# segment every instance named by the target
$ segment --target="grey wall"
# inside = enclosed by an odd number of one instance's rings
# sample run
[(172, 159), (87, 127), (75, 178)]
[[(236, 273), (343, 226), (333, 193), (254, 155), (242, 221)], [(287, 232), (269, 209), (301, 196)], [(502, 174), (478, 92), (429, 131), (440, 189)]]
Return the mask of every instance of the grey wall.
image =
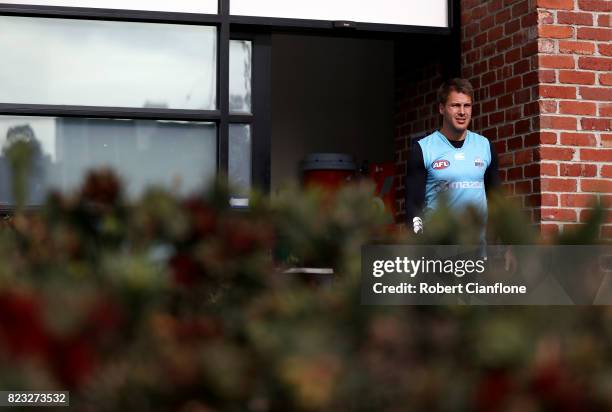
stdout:
[(272, 38), (272, 132), (271, 187), (273, 192), (286, 181), (299, 179), (299, 164), (305, 155), (312, 152), (339, 152), (353, 154), (358, 161), (394, 161), (393, 119), (394, 103), (394, 73), (393, 42), (385, 40), (355, 39), (286, 34), (274, 34)]

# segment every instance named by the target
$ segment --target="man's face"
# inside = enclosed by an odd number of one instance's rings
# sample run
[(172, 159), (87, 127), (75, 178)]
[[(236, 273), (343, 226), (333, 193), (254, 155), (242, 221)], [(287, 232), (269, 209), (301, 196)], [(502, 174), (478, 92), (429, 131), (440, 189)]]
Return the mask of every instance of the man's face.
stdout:
[(461, 92), (451, 91), (449, 94), (445, 105), (439, 104), (439, 112), (443, 117), (443, 121), (445, 126), (458, 132), (463, 132), (467, 129), (471, 119), (472, 107), (472, 101), (471, 97)]

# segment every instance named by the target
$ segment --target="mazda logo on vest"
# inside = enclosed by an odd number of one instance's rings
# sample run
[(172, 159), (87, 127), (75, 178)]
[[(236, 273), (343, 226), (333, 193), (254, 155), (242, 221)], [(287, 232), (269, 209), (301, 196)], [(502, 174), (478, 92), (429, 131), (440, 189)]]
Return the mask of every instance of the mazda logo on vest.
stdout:
[(450, 162), (447, 160), (438, 160), (433, 162), (432, 167), (433, 169), (438, 170), (444, 169), (450, 166)]

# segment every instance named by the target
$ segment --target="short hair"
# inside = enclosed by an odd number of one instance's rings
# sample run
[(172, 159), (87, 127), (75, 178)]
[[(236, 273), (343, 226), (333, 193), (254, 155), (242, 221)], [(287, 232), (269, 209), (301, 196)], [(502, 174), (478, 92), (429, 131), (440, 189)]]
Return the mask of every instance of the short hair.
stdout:
[(473, 88), (471, 84), (467, 79), (459, 78), (453, 78), (444, 82), (439, 88), (437, 94), (438, 103), (444, 105), (446, 104), (449, 94), (453, 91), (465, 94), (469, 96), (474, 101), (474, 92)]

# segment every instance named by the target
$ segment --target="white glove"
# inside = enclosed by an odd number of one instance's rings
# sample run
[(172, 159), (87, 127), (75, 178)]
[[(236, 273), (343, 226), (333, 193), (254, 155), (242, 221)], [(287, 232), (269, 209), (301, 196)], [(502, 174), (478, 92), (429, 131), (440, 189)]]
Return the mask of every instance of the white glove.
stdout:
[(413, 220), (413, 230), (415, 234), (422, 234), (423, 232), (423, 222), (421, 218), (419, 217), (414, 217)]

